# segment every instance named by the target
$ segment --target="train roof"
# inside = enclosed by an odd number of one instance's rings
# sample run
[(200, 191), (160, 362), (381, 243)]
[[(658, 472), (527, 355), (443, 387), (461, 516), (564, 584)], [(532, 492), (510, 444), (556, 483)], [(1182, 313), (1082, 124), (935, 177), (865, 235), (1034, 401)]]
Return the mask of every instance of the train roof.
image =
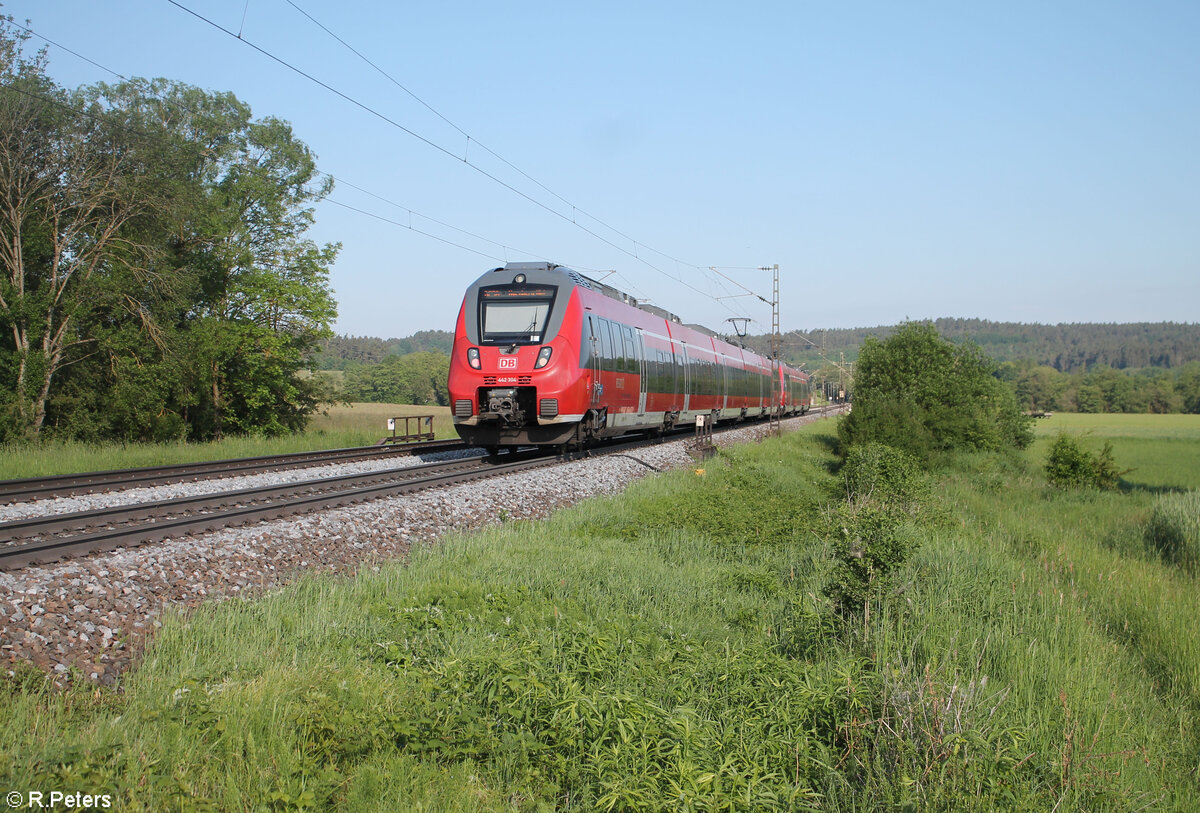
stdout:
[(548, 262), (510, 262), (504, 266), (495, 268), (491, 272), (519, 273), (540, 275), (545, 273), (565, 275), (577, 285), (584, 287), (673, 323), (682, 324), (680, 317), (664, 309), (649, 303), (640, 301), (636, 298), (614, 287), (580, 273), (568, 267)]

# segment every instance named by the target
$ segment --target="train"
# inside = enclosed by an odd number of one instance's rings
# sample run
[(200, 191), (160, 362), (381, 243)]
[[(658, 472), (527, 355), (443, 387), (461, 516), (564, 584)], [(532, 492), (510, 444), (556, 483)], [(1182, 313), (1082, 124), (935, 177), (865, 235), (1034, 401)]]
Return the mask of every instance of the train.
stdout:
[(456, 323), (448, 381), (454, 426), (465, 442), (498, 453), (502, 448), (528, 445), (584, 448), (606, 438), (634, 433), (657, 434), (696, 424), (698, 416), (714, 423), (805, 413), (813, 401), (808, 374), (735, 345), (700, 325), (683, 324), (677, 316), (566, 267), (547, 262), (499, 266), (483, 274), (467, 289)]

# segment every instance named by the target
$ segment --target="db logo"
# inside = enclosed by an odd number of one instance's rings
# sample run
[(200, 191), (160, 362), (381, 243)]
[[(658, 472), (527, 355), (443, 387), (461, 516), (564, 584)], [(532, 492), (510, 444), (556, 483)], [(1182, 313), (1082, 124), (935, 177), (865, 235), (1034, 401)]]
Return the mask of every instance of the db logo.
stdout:
[(503, 370), (516, 370), (518, 365), (518, 361), (517, 357), (513, 356), (511, 357), (500, 357), (498, 360), (498, 369)]

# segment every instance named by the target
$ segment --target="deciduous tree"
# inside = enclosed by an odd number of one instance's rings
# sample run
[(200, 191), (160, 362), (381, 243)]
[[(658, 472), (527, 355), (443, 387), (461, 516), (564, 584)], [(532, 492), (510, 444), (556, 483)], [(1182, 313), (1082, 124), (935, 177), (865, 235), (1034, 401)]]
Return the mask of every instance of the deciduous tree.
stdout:
[(42, 430), (52, 386), (61, 369), (79, 358), (93, 340), (76, 329), (94, 303), (97, 280), (111, 268), (142, 261), (141, 247), (124, 239), (122, 229), (147, 203), (139, 188), (141, 172), (127, 140), (103, 110), (86, 106), (81, 96), (65, 92), (46, 76), (44, 51), (29, 59), (23, 55), (21, 37), (0, 37), (0, 266), (0, 322), (11, 337), (12, 397), (8, 426), (18, 433), (36, 435)]
[(37, 434), (45, 425), (70, 436), (144, 438), (211, 437), (227, 431), (277, 433), (299, 428), (318, 403), (318, 387), (302, 371), (320, 341), (329, 335), (336, 308), (327, 276), (339, 246), (314, 244), (306, 235), (313, 221), (312, 205), (332, 187), (316, 170), (315, 158), (287, 123), (273, 118), (253, 119), (249, 107), (228, 93), (214, 93), (159, 78), (64, 91), (46, 76), (45, 53), (26, 58), (21, 37), (0, 29), (0, 355), (0, 372), (8, 386), (0, 389), (0, 434)]
[(926, 457), (935, 452), (957, 448), (996, 449), (1026, 446), (1032, 438), (1028, 420), (1020, 411), (1011, 388), (993, 375), (995, 365), (972, 343), (955, 344), (941, 338), (931, 322), (909, 322), (885, 341), (867, 339), (855, 369), (855, 394), (853, 411), (839, 422), (839, 437), (843, 451), (856, 443), (876, 441)]

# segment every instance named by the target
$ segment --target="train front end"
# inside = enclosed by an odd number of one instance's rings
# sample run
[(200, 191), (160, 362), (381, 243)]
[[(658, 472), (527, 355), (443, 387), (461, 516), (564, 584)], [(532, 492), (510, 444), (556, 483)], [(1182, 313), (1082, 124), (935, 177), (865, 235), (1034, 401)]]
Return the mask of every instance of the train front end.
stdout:
[(568, 445), (576, 436), (576, 429), (586, 409), (588, 383), (580, 371), (581, 308), (575, 293), (575, 274), (550, 263), (512, 263), (486, 273), (468, 288), (457, 322), (448, 383), (455, 429), (466, 443), (495, 450), (506, 445)]

